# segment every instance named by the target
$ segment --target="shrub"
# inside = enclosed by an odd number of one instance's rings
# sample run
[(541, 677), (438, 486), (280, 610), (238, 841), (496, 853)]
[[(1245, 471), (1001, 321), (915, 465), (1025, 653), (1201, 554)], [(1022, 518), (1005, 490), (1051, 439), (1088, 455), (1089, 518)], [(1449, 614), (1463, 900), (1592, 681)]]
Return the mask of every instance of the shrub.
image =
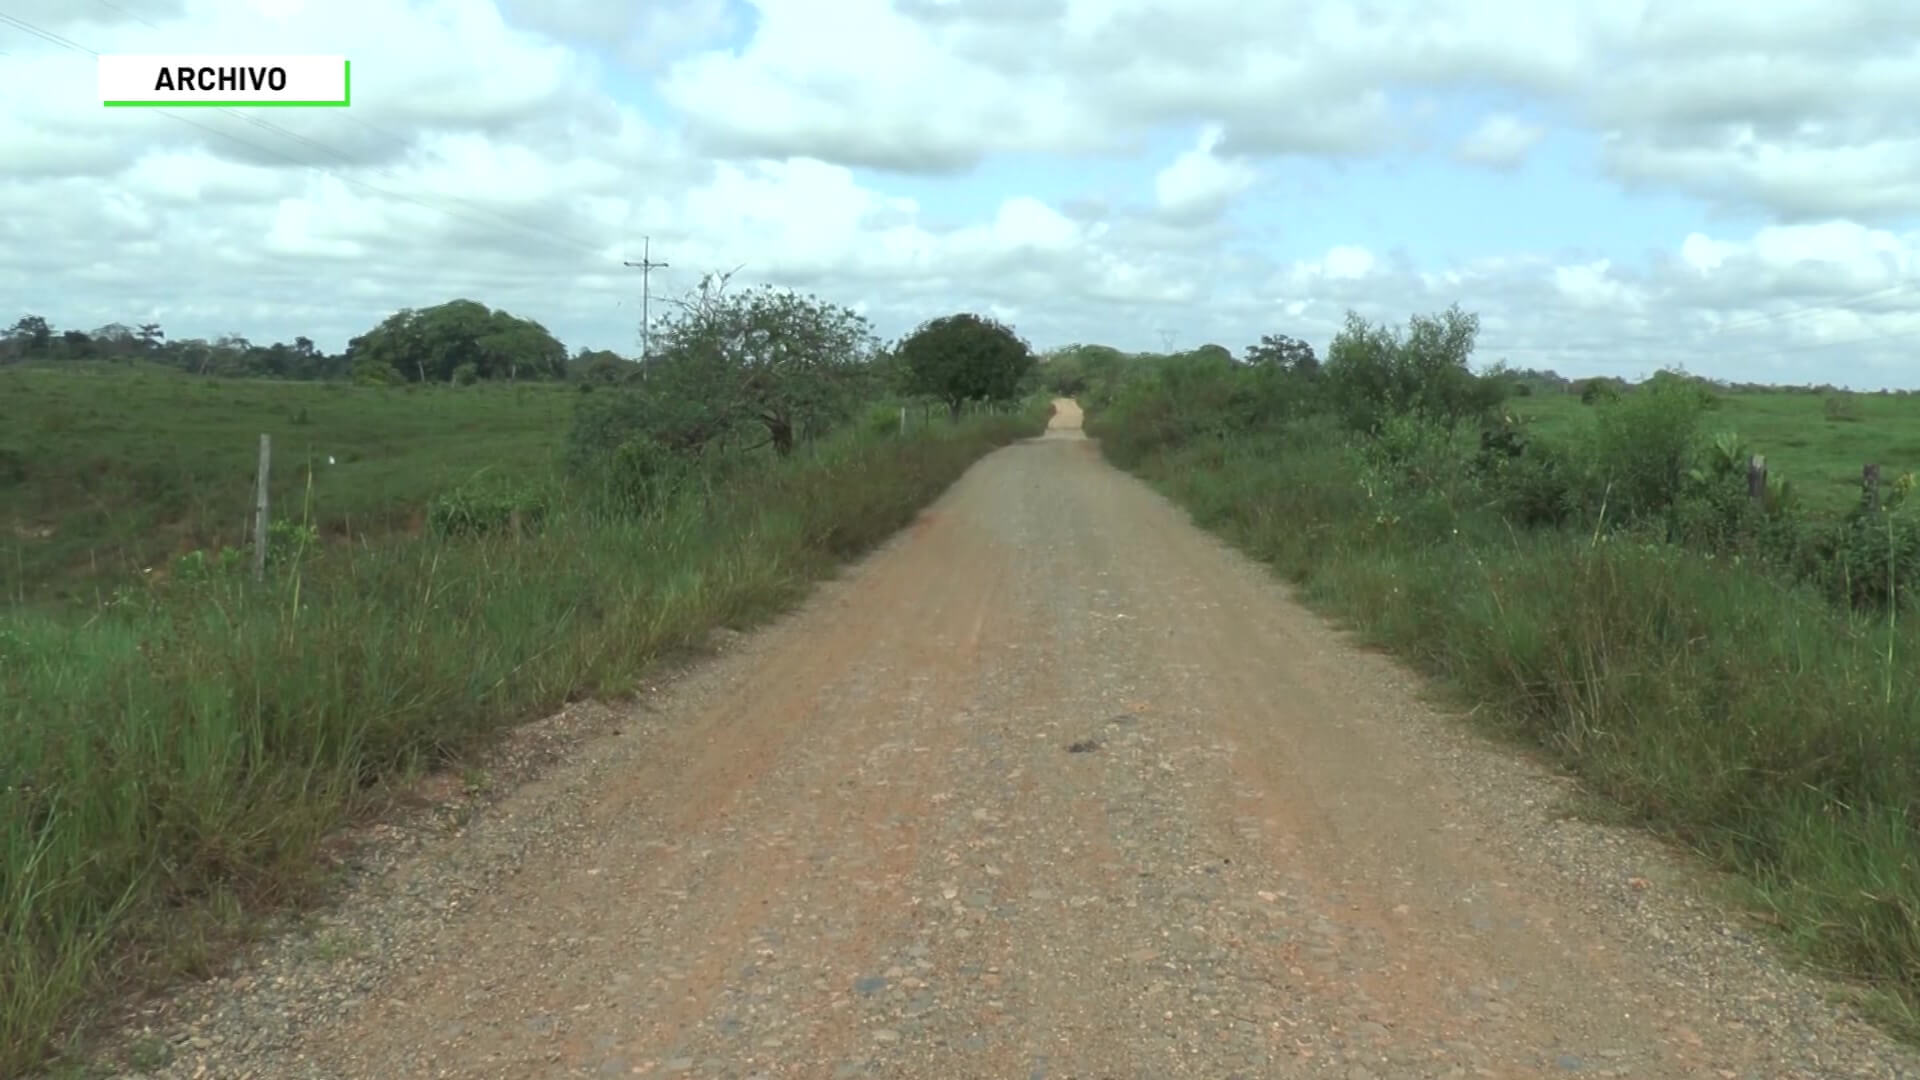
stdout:
[(1467, 367), (1479, 326), (1477, 316), (1464, 313), (1457, 305), (1437, 316), (1413, 316), (1404, 335), (1386, 326), (1375, 326), (1349, 311), (1346, 326), (1333, 341), (1324, 370), (1328, 404), (1356, 431), (1375, 432), (1392, 414), (1411, 413), (1451, 429), (1463, 421), (1484, 418), (1506, 396), (1505, 380), (1476, 375)]
[(497, 533), (516, 523), (518, 528), (536, 531), (544, 524), (550, 504), (547, 493), (531, 485), (512, 484), (482, 475), (436, 497), (429, 506), (429, 525), (435, 535), (446, 538)]
[(1700, 421), (1707, 406), (1692, 388), (1676, 382), (1654, 380), (1636, 392), (1601, 404), (1593, 437), (1587, 497), (1597, 508), (1603, 502), (1612, 518), (1623, 522), (1661, 515), (1683, 494), (1696, 448)]
[(896, 405), (876, 404), (869, 408), (864, 425), (867, 431), (876, 436), (897, 435), (901, 430), (900, 407)]
[(1882, 610), (1910, 606), (1920, 582), (1920, 518), (1902, 508), (1870, 510), (1858, 507), (1839, 521), (1817, 530), (1810, 544), (1808, 575), (1833, 599), (1856, 610)]
[(1858, 422), (1863, 418), (1858, 395), (1847, 392), (1837, 392), (1827, 396), (1823, 403), (1823, 410), (1826, 420), (1830, 422)]
[(1480, 450), (1473, 463), (1489, 499), (1490, 507), (1504, 519), (1519, 527), (1536, 528), (1562, 525), (1571, 518), (1574, 507), (1574, 467), (1564, 452), (1532, 437), (1511, 417), (1503, 417), (1500, 423), (1482, 430)]
[(696, 466), (694, 462), (653, 439), (641, 437), (627, 440), (610, 456), (605, 473), (603, 491), (612, 500), (613, 508), (627, 512), (639, 512), (658, 505), (679, 489)]
[(1621, 396), (1618, 386), (1611, 380), (1600, 378), (1586, 380), (1581, 384), (1580, 395), (1581, 402), (1585, 405), (1592, 406), (1616, 400)]

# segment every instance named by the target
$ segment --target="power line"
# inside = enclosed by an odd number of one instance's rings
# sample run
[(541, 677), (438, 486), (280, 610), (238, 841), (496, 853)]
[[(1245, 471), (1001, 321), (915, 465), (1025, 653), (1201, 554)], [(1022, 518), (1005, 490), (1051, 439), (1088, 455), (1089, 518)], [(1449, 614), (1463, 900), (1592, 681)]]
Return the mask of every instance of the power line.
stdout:
[(1801, 304), (1783, 311), (1767, 312), (1721, 324), (1713, 328), (1713, 333), (1717, 334), (1740, 331), (1759, 327), (1783, 320), (1788, 320), (1798, 315), (1839, 310), (1854, 310), (1852, 305), (1865, 301), (1895, 296), (1913, 290), (1913, 284), (1906, 282), (1901, 282), (1868, 292), (1825, 302)]
[(650, 259), (650, 236), (643, 237), (643, 258), (641, 262), (624, 261), (624, 265), (641, 269), (643, 277), (643, 304), (641, 374), (644, 379), (646, 372), (646, 365), (650, 357), (650, 274), (655, 269), (665, 268), (669, 265), (664, 262), (655, 262)]
[(157, 25), (143, 17), (120, 6), (110, 0), (95, 0), (100, 5), (154, 29), (160, 29)]
[(90, 53), (96, 56), (100, 55), (61, 35), (42, 29), (14, 16), (0, 12), (0, 22), (4, 22), (24, 32), (56, 45), (73, 50)]
[[(411, 145), (411, 141), (363, 118), (350, 112), (343, 112), (339, 114), (350, 121), (384, 136), (398, 145), (406, 147)], [(100, 5), (155, 30), (162, 29), (158, 24), (109, 0), (94, 0)]]

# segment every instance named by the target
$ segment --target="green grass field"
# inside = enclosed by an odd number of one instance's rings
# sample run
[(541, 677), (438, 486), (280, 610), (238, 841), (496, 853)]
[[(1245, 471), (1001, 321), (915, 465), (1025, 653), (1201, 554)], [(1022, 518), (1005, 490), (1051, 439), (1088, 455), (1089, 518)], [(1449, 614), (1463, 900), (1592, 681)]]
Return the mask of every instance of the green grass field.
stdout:
[[(1770, 473), (1789, 479), (1811, 512), (1840, 512), (1858, 501), (1863, 463), (1879, 463), (1884, 481), (1920, 468), (1920, 395), (1849, 395), (1847, 405), (1834, 407), (1841, 418), (1829, 417), (1829, 394), (1783, 391), (1723, 393), (1719, 407), (1710, 413), (1702, 428), (1706, 433), (1735, 432), (1766, 458)], [(1530, 419), (1543, 438), (1565, 437), (1590, 424), (1593, 410), (1573, 394), (1538, 394), (1513, 400), (1510, 407), (1518, 415)]]
[(427, 501), (484, 468), (515, 477), (547, 474), (578, 395), (572, 387), (548, 384), (400, 389), (249, 379), (207, 379), (163, 369), (80, 371), (17, 368), (0, 370), (0, 595), (11, 601), (52, 595), (81, 596), (196, 548), (243, 545), (252, 505), (259, 434), (273, 437), (270, 495), (275, 517), (299, 517), (311, 470), (311, 505), (323, 534), (376, 534), (417, 526)]

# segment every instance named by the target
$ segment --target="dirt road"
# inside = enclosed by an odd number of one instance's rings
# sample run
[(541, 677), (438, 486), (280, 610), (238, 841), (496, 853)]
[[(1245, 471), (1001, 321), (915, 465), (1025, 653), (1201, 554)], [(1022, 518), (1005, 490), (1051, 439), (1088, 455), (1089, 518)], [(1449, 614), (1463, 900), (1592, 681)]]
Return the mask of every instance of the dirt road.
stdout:
[[(1045, 1078), (1745, 1077), (1900, 1076), (1915, 1060), (1823, 1001), (1821, 985), (1781, 968), (1736, 916), (1698, 899), (1688, 871), (1641, 838), (1555, 813), (1568, 785), (1418, 704), (1410, 679), (1306, 615), (1264, 571), (1192, 527), (1178, 509), (1100, 460), (1067, 402), (1049, 434), (988, 457), (908, 531), (778, 624), (749, 636), (548, 779), (512, 796), (445, 849), (423, 851), (366, 910), (412, 895), (448, 896), (368, 962), (376, 972), (310, 1022), (268, 1019), (181, 1056), (176, 1074), (392, 1078), (557, 1076)], [(223, 989), (211, 1026), (258, 1009), (274, 977)], [(463, 850), (494, 845), (495, 866)]]

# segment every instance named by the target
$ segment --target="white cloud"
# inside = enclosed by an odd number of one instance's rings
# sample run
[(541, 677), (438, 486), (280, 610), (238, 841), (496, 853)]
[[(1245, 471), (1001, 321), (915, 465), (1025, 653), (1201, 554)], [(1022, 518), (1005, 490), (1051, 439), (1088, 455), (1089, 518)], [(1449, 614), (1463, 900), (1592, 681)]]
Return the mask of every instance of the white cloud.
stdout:
[(1560, 294), (1569, 304), (1582, 309), (1622, 313), (1641, 306), (1643, 299), (1638, 290), (1627, 283), (1610, 276), (1611, 260), (1601, 259), (1587, 264), (1556, 267), (1553, 273), (1554, 284)]
[(1339, 279), (1356, 279), (1364, 277), (1376, 267), (1377, 261), (1371, 252), (1363, 248), (1352, 246), (1336, 246), (1329, 251), (1321, 262), (1320, 269), (1326, 276)]
[(659, 70), (673, 60), (724, 41), (741, 31), (744, 19), (729, 0), (651, 0), (637, 4), (608, 3), (604, 0), (502, 0), (501, 8), (509, 21), (541, 32), (578, 47), (604, 49), (634, 67), (649, 71)]
[[(652, 236), (656, 294), (689, 287), (703, 270), (744, 265), (742, 277), (803, 286), (862, 308), (889, 334), (950, 310), (1013, 311), (1036, 344), (1088, 339), (1158, 348), (1161, 329), (1236, 348), (1268, 331), (1325, 343), (1349, 307), (1392, 322), (1457, 301), (1482, 314), (1487, 359), (1630, 374), (1677, 361), (1704, 372), (1894, 371), (1920, 344), (1920, 8), (1906, 0), (1593, 4), (1574, 0), (1381, 0), (1367, 8), (1310, 0), (1283, 18), (1240, 0), (664, 0), (116, 0), (146, 23), (72, 0), (14, 0), (7, 12), (102, 51), (149, 51), (160, 40), (216, 51), (346, 51), (356, 59), (353, 109), (173, 117), (97, 107), (91, 57), (7, 37), (0, 78), (35, 92), (0, 99), (0, 294), (67, 327), (156, 318), (175, 336), (240, 331), (261, 339), (307, 334), (333, 349), (393, 309), (466, 295), (538, 317), (575, 345), (631, 347), (638, 274), (619, 265)], [(1550, 135), (1556, 146), (1595, 146), (1597, 176), (1638, 193), (1686, 197), (1714, 210), (1653, 239), (1637, 225), (1616, 249), (1560, 251), (1558, 225), (1502, 251), (1411, 257), (1428, 237), (1384, 238), (1342, 185), (1389, 161), (1400, 197), (1439, 223), (1463, 212), (1420, 169), (1447, 154), (1493, 169), (1512, 168)], [(1170, 132), (1195, 135), (1172, 159), (1148, 157)], [(1426, 147), (1423, 131), (1468, 129), (1460, 142)], [(1278, 222), (1267, 233), (1239, 223), (1264, 212)]]
[(1462, 140), (1456, 151), (1457, 156), (1467, 162), (1498, 169), (1512, 169), (1521, 164), (1532, 149), (1545, 136), (1544, 128), (1528, 124), (1509, 114), (1497, 113), (1485, 117), (1477, 127)]
[(1251, 187), (1257, 178), (1257, 171), (1245, 161), (1218, 156), (1216, 150), (1224, 135), (1223, 129), (1216, 125), (1203, 129), (1195, 146), (1179, 155), (1155, 177), (1155, 197), (1160, 211), (1168, 220), (1189, 224), (1204, 223), (1217, 218), (1235, 198)]

